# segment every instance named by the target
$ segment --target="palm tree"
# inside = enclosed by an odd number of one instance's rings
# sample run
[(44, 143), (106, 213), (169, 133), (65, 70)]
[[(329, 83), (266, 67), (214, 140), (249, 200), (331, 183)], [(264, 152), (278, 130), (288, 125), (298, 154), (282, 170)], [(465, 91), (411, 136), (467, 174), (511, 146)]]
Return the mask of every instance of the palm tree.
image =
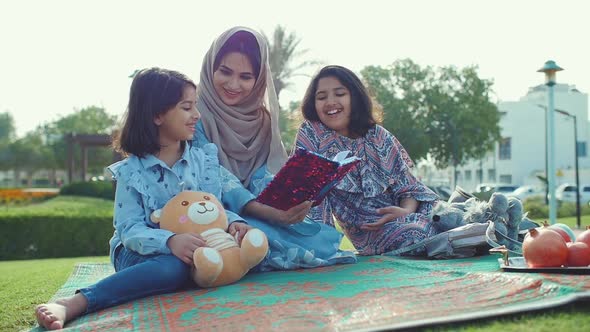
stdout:
[(294, 32), (287, 32), (283, 26), (278, 25), (274, 28), (272, 39), (263, 34), (269, 42), (269, 57), (270, 67), (273, 75), (273, 79), (277, 97), (279, 97), (281, 91), (285, 88), (291, 85), (290, 79), (294, 76), (299, 75), (298, 70), (304, 67), (317, 64), (317, 61), (303, 61), (296, 65), (291, 64), (295, 59), (308, 51), (307, 49), (301, 50), (296, 50), (301, 40), (298, 38)]

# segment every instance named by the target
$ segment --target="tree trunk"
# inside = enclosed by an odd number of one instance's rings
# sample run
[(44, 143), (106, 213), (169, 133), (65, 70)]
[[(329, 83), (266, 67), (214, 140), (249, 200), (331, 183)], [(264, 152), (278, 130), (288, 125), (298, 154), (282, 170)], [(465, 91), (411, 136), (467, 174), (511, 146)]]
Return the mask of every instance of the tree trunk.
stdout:
[(20, 178), (20, 170), (18, 169), (14, 169), (13, 172), (14, 186), (17, 187), (21, 187)]

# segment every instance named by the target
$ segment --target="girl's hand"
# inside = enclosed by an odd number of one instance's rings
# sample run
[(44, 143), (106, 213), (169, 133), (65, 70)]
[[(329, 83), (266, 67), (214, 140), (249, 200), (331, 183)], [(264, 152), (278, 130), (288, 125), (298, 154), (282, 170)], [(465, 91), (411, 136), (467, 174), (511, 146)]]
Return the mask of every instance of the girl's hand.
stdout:
[(234, 222), (229, 225), (228, 230), (229, 234), (230, 234), (235, 238), (237, 243), (241, 246), (242, 241), (245, 235), (252, 227), (247, 224), (237, 221), (239, 222)]
[(193, 264), (193, 254), (196, 249), (200, 247), (207, 247), (206, 242), (199, 234), (193, 233), (184, 233), (182, 234), (176, 234), (168, 239), (167, 244), (170, 249), (174, 255), (187, 264)]
[(296, 224), (304, 220), (310, 210), (312, 206), (312, 201), (305, 201), (293, 207), (286, 211), (275, 209), (278, 213), (277, 221), (284, 225)]
[(385, 224), (391, 221), (396, 219), (407, 215), (415, 211), (409, 209), (396, 206), (391, 206), (377, 209), (377, 213), (378, 213), (384, 216), (379, 219), (374, 223), (365, 224), (360, 227), (363, 230), (370, 231), (374, 231), (378, 230)]

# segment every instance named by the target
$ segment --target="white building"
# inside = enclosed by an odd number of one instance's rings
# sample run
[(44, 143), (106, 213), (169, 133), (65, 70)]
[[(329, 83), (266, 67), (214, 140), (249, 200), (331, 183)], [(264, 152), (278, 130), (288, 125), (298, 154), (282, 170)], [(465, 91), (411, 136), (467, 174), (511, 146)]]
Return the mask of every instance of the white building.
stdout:
[[(529, 89), (528, 93), (518, 101), (500, 102), (497, 107), (502, 114), (500, 122), (502, 140), (489, 155), (481, 160), (474, 160), (457, 169), (457, 185), (472, 191), (477, 184), (484, 182), (542, 186), (542, 182), (535, 175), (544, 176), (546, 167), (546, 124), (547, 86), (540, 85)], [(576, 116), (577, 126), (577, 143), (580, 184), (590, 183), (590, 160), (588, 145), (590, 138), (588, 106), (588, 94), (578, 91), (573, 85), (558, 84), (554, 86), (555, 98), (555, 109), (563, 111)], [(556, 186), (564, 182), (575, 183), (575, 152), (573, 118), (557, 112), (554, 114), (555, 134), (555, 152)]]

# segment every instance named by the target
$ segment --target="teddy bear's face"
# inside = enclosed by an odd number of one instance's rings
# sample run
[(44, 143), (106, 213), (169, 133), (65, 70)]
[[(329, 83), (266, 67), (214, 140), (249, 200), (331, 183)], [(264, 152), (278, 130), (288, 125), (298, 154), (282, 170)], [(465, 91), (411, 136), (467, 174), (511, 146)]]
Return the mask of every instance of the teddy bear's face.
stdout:
[(183, 191), (171, 199), (162, 209), (154, 211), (151, 216), (152, 222), (159, 223), (162, 229), (166, 229), (178, 234), (190, 232), (201, 233), (209, 229), (216, 228), (227, 230), (228, 223), (226, 214), (223, 206), (214, 195), (205, 192), (187, 191)]

